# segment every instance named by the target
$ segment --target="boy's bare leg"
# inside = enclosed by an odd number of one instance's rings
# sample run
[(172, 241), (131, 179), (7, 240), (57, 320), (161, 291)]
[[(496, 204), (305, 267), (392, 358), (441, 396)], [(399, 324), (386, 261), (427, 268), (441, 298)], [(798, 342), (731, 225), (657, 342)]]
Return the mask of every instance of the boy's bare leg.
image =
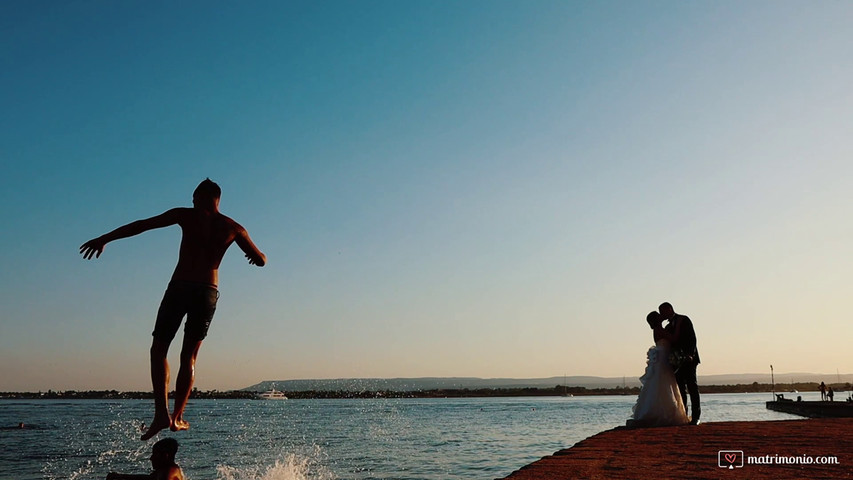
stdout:
[(182, 416), (190, 395), (194, 381), (194, 368), (197, 357), (202, 341), (189, 340), (185, 338), (180, 356), (181, 362), (176, 384), (175, 398), (171, 429), (172, 431), (187, 430), (190, 425), (184, 420)]
[(170, 379), (170, 374), (167, 356), (169, 344), (154, 338), (150, 351), (150, 358), (151, 376), (155, 405), (155, 411), (154, 418), (148, 429), (141, 437), (142, 440), (147, 440), (155, 435), (161, 430), (168, 428), (172, 425), (172, 420), (168, 411), (168, 387)]

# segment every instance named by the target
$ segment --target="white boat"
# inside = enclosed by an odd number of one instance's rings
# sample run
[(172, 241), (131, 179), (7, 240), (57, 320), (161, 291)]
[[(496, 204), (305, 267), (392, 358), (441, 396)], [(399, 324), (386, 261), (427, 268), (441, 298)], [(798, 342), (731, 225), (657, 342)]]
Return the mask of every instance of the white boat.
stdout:
[(261, 399), (272, 400), (287, 400), (287, 396), (283, 392), (275, 390), (276, 389), (271, 389), (271, 390), (261, 393), (257, 396)]
[(568, 392), (567, 378), (564, 374), (563, 394), (562, 392), (562, 397), (573, 397), (573, 394), (569, 393)]

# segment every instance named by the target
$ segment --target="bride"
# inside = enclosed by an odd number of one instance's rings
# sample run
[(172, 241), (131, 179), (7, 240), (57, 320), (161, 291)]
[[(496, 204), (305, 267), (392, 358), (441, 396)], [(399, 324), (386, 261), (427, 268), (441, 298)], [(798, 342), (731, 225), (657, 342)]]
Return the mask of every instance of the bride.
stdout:
[(670, 350), (670, 341), (667, 334), (662, 327), (662, 318), (658, 312), (653, 311), (647, 317), (647, 321), (654, 332), (655, 346), (650, 348), (647, 354), (647, 366), (644, 374), (640, 379), (642, 385), (640, 393), (636, 403), (633, 407), (632, 419), (628, 421), (628, 426), (644, 427), (655, 426), (681, 425), (689, 422), (672, 367), (669, 362)]

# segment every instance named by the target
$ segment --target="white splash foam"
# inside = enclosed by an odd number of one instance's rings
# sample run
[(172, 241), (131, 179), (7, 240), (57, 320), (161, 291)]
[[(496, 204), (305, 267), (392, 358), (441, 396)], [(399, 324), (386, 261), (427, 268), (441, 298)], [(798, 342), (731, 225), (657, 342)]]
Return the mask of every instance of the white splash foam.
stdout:
[(229, 466), (217, 466), (217, 480), (333, 480), (337, 478), (331, 471), (318, 463), (315, 456), (302, 456), (294, 454), (285, 454), (283, 459), (278, 460), (272, 465), (237, 468)]

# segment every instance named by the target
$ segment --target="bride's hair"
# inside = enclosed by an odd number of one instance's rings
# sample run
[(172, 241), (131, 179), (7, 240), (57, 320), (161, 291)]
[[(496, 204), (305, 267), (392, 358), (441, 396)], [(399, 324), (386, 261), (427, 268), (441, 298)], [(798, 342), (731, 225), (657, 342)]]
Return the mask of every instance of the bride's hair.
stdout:
[(662, 321), (661, 316), (657, 311), (651, 311), (647, 316), (647, 322), (652, 329), (653, 329), (657, 326), (661, 325)]

